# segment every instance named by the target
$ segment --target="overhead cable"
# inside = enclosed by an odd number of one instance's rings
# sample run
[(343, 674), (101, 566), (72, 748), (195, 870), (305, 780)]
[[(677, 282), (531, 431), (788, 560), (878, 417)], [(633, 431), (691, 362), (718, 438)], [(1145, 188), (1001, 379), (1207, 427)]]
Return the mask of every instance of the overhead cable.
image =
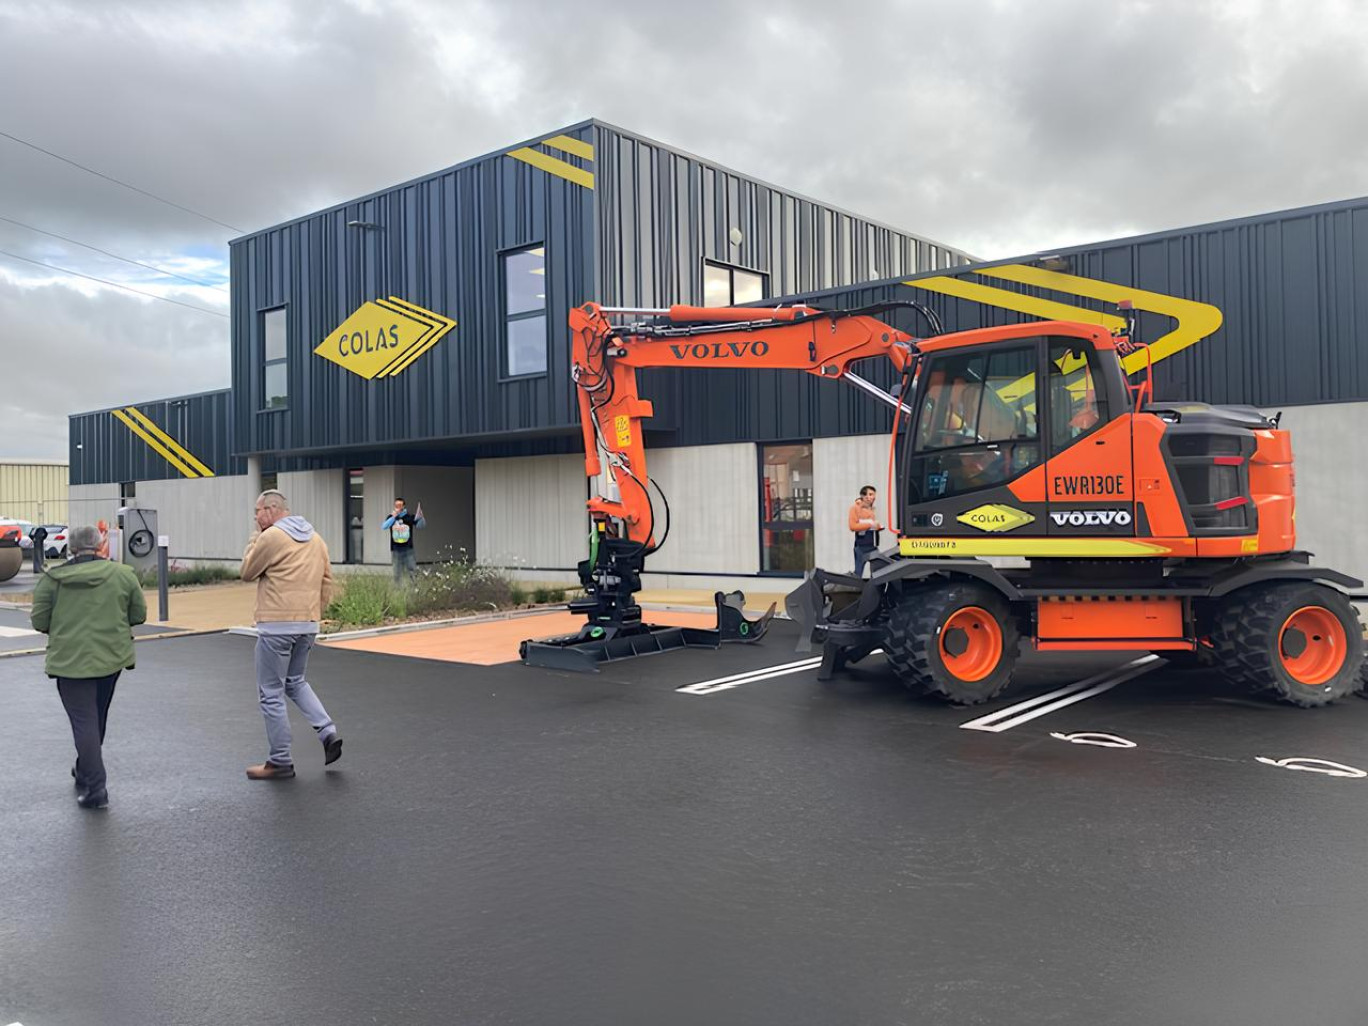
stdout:
[(83, 278), (153, 299), (169, 303), (189, 309), (223, 318), (229, 319), (229, 314), (190, 304), (185, 303), (81, 272), (75, 271), (6, 251), (0, 249), (0, 256), (2, 256), (51, 269), (67, 275)]
[(240, 234), (244, 234), (244, 230), (233, 226), (190, 208), (174, 202), (84, 165), (6, 132), (0, 130), (0, 136), (61, 161), (86, 172), (162, 203), (193, 215)]
[(5, 222), (79, 246), (118, 260), (141, 267), (200, 286), (223, 289), (229, 287), (223, 283), (213, 283), (193, 278), (108, 251), (86, 243), (0, 215), (0, 220)]

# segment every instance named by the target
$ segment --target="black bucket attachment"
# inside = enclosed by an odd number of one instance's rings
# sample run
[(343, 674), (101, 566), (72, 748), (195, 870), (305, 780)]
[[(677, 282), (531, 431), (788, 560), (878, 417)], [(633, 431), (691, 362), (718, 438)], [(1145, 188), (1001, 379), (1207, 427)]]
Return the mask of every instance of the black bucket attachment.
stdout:
[(718, 625), (714, 628), (672, 627), (637, 622), (596, 624), (591, 620), (576, 634), (521, 642), (520, 653), (523, 663), (530, 666), (581, 672), (597, 672), (599, 664), (690, 647), (715, 649), (728, 642), (753, 643), (764, 636), (776, 611), (775, 604), (757, 620), (748, 620), (744, 611), (744, 594), (738, 592), (714, 594)]
[(810, 652), (814, 643), (821, 643), (823, 660), (818, 674), (819, 680), (826, 680), (850, 663), (860, 661), (882, 644), (883, 628), (871, 622), (881, 603), (882, 589), (873, 581), (847, 574), (834, 573), (817, 569), (785, 599), (786, 613), (799, 627), (798, 652)]

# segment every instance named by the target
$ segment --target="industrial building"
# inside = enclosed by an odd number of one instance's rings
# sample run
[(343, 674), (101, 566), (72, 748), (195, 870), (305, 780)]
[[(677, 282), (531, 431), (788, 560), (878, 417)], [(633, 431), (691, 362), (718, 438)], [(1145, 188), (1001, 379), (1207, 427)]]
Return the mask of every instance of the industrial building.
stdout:
[(68, 516), (68, 464), (59, 461), (9, 459), (0, 462), (0, 518), (32, 522), (36, 524), (66, 524)]
[[(585, 550), (587, 488), (569, 364), (568, 310), (584, 300), (634, 307), (804, 301), (827, 309), (916, 300), (937, 310), (949, 331), (1044, 317), (1120, 326), (1116, 303), (1131, 300), (1152, 355), (1158, 397), (1284, 408), (1298, 458), (1301, 540), (1327, 563), (1368, 577), (1368, 549), (1341, 525), (1368, 497), (1344, 444), (1368, 426), (1368, 353), (1356, 309), (1363, 290), (1368, 200), (1351, 201), (980, 264), (962, 252), (836, 209), (600, 122), (588, 121), (231, 242), (232, 388), (72, 416), (71, 498), (107, 517), (122, 503), (155, 508), (177, 559), (237, 559), (256, 492), (274, 484), (322, 531), (339, 563), (386, 564), (389, 550), (380, 524), (396, 494), (423, 504), (429, 526), (417, 535), (420, 560), (463, 552), (528, 578), (568, 581)], [(757, 587), (755, 578), (796, 576), (814, 564), (840, 568), (851, 560), (844, 513), (861, 484), (885, 485), (891, 411), (856, 389), (788, 371), (643, 372), (642, 392), (656, 404), (650, 427), (651, 473), (670, 500), (670, 543), (652, 559), (648, 585)], [(904, 331), (926, 331), (910, 309), (882, 315)], [(863, 375), (890, 388), (892, 367), (869, 367)]]

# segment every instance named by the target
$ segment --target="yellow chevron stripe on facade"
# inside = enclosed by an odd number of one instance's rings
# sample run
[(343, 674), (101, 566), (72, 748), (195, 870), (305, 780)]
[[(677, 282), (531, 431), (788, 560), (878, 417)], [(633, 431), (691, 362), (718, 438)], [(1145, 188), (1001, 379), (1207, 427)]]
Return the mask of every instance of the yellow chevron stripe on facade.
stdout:
[(163, 457), (171, 466), (187, 478), (199, 478), (199, 474), (181, 460), (161, 443), (158, 439), (146, 431), (123, 410), (112, 410), (112, 415), (117, 418), (159, 455)]
[(204, 477), (211, 477), (215, 476), (211, 469), (143, 413), (134, 407), (126, 407), (126, 412), (135, 419), (148, 431), (154, 435), (191, 467)]
[[(1059, 292), (1064, 292), (1113, 303), (1129, 299), (1137, 309), (1172, 317), (1177, 323), (1172, 330), (1148, 346), (1149, 361), (1158, 362), (1209, 336), (1221, 327), (1223, 316), (1219, 308), (1212, 305), (1136, 288), (1022, 265), (1008, 265), (978, 272), (983, 276), (999, 278)], [(1145, 367), (1146, 355), (1142, 350), (1124, 359), (1123, 364), (1128, 373), (1133, 373)]]
[(594, 159), (594, 145), (563, 135), (559, 135), (545, 140), (541, 144), (590, 161)]
[(592, 172), (575, 166), (567, 162), (539, 151), (524, 147), (510, 152), (506, 155), (588, 189), (594, 189), (594, 176)]
[(1100, 325), (1114, 331), (1123, 330), (1126, 324), (1122, 318), (1095, 311), (951, 277), (926, 278), (903, 282), (908, 286), (1028, 314), (1049, 320), (1074, 321)]

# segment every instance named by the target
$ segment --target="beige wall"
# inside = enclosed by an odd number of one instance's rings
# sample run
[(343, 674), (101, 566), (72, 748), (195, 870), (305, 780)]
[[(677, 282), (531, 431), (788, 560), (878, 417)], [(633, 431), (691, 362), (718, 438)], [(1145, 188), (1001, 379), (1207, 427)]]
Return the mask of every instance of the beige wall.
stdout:
[(69, 488), (68, 505), (69, 526), (92, 526), (102, 519), (108, 524), (114, 524), (115, 514), (119, 506), (119, 484), (98, 484), (96, 485), (74, 485)]
[(344, 508), (344, 472), (338, 469), (282, 472), (277, 475), (277, 489), (285, 495), (292, 513), (303, 517), (311, 523), (327, 545), (330, 561), (340, 564), (345, 559)]
[[(207, 478), (136, 482), (135, 506), (157, 510), (158, 533), (169, 538), (169, 555), (173, 560), (194, 559), (238, 561), (253, 529), (253, 511), (256, 494), (248, 477), (243, 475), (224, 475)], [(113, 507), (117, 508), (117, 486), (114, 486)]]
[[(648, 560), (648, 566), (656, 575), (689, 571), (725, 575), (743, 575), (759, 573), (758, 449), (752, 442), (652, 450), (647, 456), (650, 474), (664, 492), (670, 506), (670, 533), (660, 552)], [(658, 494), (653, 494), (658, 522), (656, 536), (660, 538), (666, 515)]]
[(31, 521), (35, 523), (67, 523), (70, 514), (68, 505), (69, 487), (68, 464), (59, 462), (0, 462), (0, 517)]
[[(817, 566), (831, 571), (849, 571), (853, 569), (853, 536), (847, 526), (847, 514), (861, 487), (868, 484), (878, 488), (879, 496), (876, 512), (881, 523), (888, 524), (887, 479), (888, 435), (881, 434), (814, 440), (814, 510)], [(890, 531), (885, 531), (881, 538), (881, 547), (891, 546), (896, 541)]]
[(477, 461), (474, 474), (475, 488), (475, 548), (478, 560), (488, 564), (526, 570), (558, 570), (557, 579), (573, 580), (575, 564), (587, 556), (588, 518), (584, 508), (587, 494), (583, 456), (559, 455), (483, 460)]

